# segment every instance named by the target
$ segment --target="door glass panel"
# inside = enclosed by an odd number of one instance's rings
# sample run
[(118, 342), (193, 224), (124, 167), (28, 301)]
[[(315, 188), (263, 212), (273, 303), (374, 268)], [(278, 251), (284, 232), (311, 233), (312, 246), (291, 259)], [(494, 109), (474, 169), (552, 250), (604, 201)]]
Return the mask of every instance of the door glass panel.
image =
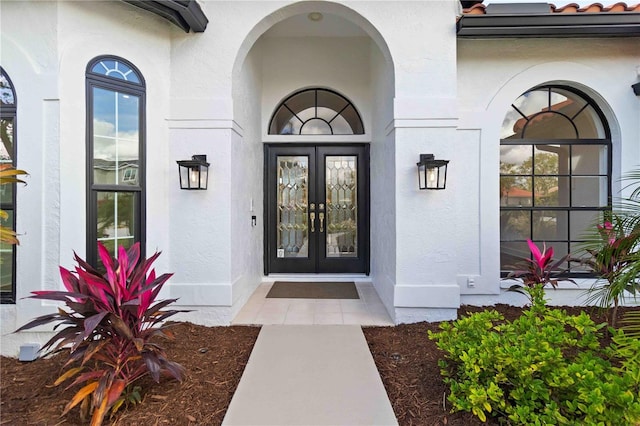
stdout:
[(307, 258), (309, 237), (308, 232), (308, 196), (309, 160), (307, 156), (277, 156), (277, 222), (276, 226), (277, 242), (277, 258)]
[(357, 206), (357, 156), (327, 156), (325, 161), (326, 173), (325, 183), (326, 187), (326, 257), (357, 257), (358, 253), (357, 236), (358, 238), (357, 219), (358, 215)]

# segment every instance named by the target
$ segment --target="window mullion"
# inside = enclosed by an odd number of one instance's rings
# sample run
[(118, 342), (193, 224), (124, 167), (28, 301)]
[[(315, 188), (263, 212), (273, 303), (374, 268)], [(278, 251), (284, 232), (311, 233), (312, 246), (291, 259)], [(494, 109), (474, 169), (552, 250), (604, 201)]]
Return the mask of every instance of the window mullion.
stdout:
[[(500, 141), (501, 145), (509, 148), (501, 149), (500, 164), (506, 166), (500, 171), (501, 191), (500, 212), (506, 212), (501, 218), (501, 265), (504, 274), (513, 258), (527, 255), (526, 245), (521, 245), (527, 237), (533, 240), (556, 244), (559, 257), (567, 249), (570, 253), (574, 243), (579, 241), (581, 230), (590, 226), (589, 217), (611, 209), (611, 178), (612, 160), (610, 132), (603, 115), (593, 100), (573, 89), (559, 86), (539, 86), (522, 95), (511, 106), (522, 118), (510, 112), (502, 123), (513, 126), (514, 132), (509, 133), (510, 128), (503, 128), (503, 134), (511, 136)], [(527, 139), (517, 129), (528, 126)], [(528, 179), (531, 186), (531, 194), (524, 192)], [(600, 132), (591, 129), (604, 129), (605, 138), (599, 138)], [(573, 275), (585, 276), (584, 271), (573, 271)], [(532, 201), (528, 204), (524, 202), (530, 195)], [(603, 198), (606, 192), (608, 198), (605, 204)], [(578, 116), (585, 119), (574, 122)], [(569, 148), (560, 149), (563, 144)], [(581, 139), (582, 134), (589, 138)], [(528, 224), (522, 223), (528, 219)]]
[[(118, 184), (119, 162), (119, 121), (120, 123), (119, 114), (119, 94), (116, 90), (114, 93), (114, 105), (115, 115), (114, 119), (115, 129), (115, 170), (114, 177), (115, 181), (113, 182), (117, 185)], [(117, 60), (116, 65), (117, 67)]]

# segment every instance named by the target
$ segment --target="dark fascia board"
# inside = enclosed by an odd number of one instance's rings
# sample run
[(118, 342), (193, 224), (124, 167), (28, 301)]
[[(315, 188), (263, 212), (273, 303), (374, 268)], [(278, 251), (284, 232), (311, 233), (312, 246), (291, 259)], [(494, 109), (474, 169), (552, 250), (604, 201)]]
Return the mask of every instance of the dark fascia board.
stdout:
[(605, 12), (607, 13), (543, 14), (517, 15), (513, 14), (501, 15), (464, 15), (457, 21), (457, 36), (461, 38), (497, 38), (506, 37), (529, 38), (560, 37), (627, 37), (640, 36), (640, 13), (619, 13)]
[(636, 96), (640, 96), (640, 82), (636, 83), (631, 86)]
[(128, 3), (151, 12), (167, 20), (187, 32), (191, 31), (196, 32), (204, 32), (208, 24), (208, 20), (196, 0), (122, 0)]

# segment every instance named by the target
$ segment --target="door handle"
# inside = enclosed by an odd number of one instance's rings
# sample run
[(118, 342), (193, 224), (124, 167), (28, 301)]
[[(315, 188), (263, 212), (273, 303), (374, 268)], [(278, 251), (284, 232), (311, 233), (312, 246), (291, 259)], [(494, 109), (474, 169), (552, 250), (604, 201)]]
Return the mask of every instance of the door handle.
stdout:
[(310, 212), (309, 217), (311, 224), (311, 232), (314, 233), (315, 231), (315, 216), (316, 218), (315, 212)]
[(324, 212), (320, 212), (319, 214), (320, 226), (320, 231), (321, 233), (324, 232), (324, 227), (323, 229), (325, 215)]

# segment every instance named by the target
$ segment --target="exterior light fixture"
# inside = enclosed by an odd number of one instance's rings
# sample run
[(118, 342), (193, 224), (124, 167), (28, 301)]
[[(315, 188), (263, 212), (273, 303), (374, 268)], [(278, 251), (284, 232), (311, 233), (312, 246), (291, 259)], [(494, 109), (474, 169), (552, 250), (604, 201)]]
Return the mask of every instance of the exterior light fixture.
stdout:
[(631, 86), (636, 96), (640, 96), (640, 82), (636, 83)]
[(420, 190), (429, 189), (440, 190), (445, 189), (446, 181), (447, 165), (450, 160), (436, 160), (433, 154), (420, 154), (420, 160), (417, 164), (418, 168), (419, 186)]
[(318, 22), (322, 20), (323, 18), (323, 14), (319, 12), (312, 12), (307, 15), (307, 17), (308, 19), (314, 22)]
[(206, 160), (206, 155), (193, 155), (191, 160), (187, 160), (177, 161), (179, 168), (179, 172), (180, 188), (187, 190), (207, 190), (208, 174), (208, 168), (210, 164)]

